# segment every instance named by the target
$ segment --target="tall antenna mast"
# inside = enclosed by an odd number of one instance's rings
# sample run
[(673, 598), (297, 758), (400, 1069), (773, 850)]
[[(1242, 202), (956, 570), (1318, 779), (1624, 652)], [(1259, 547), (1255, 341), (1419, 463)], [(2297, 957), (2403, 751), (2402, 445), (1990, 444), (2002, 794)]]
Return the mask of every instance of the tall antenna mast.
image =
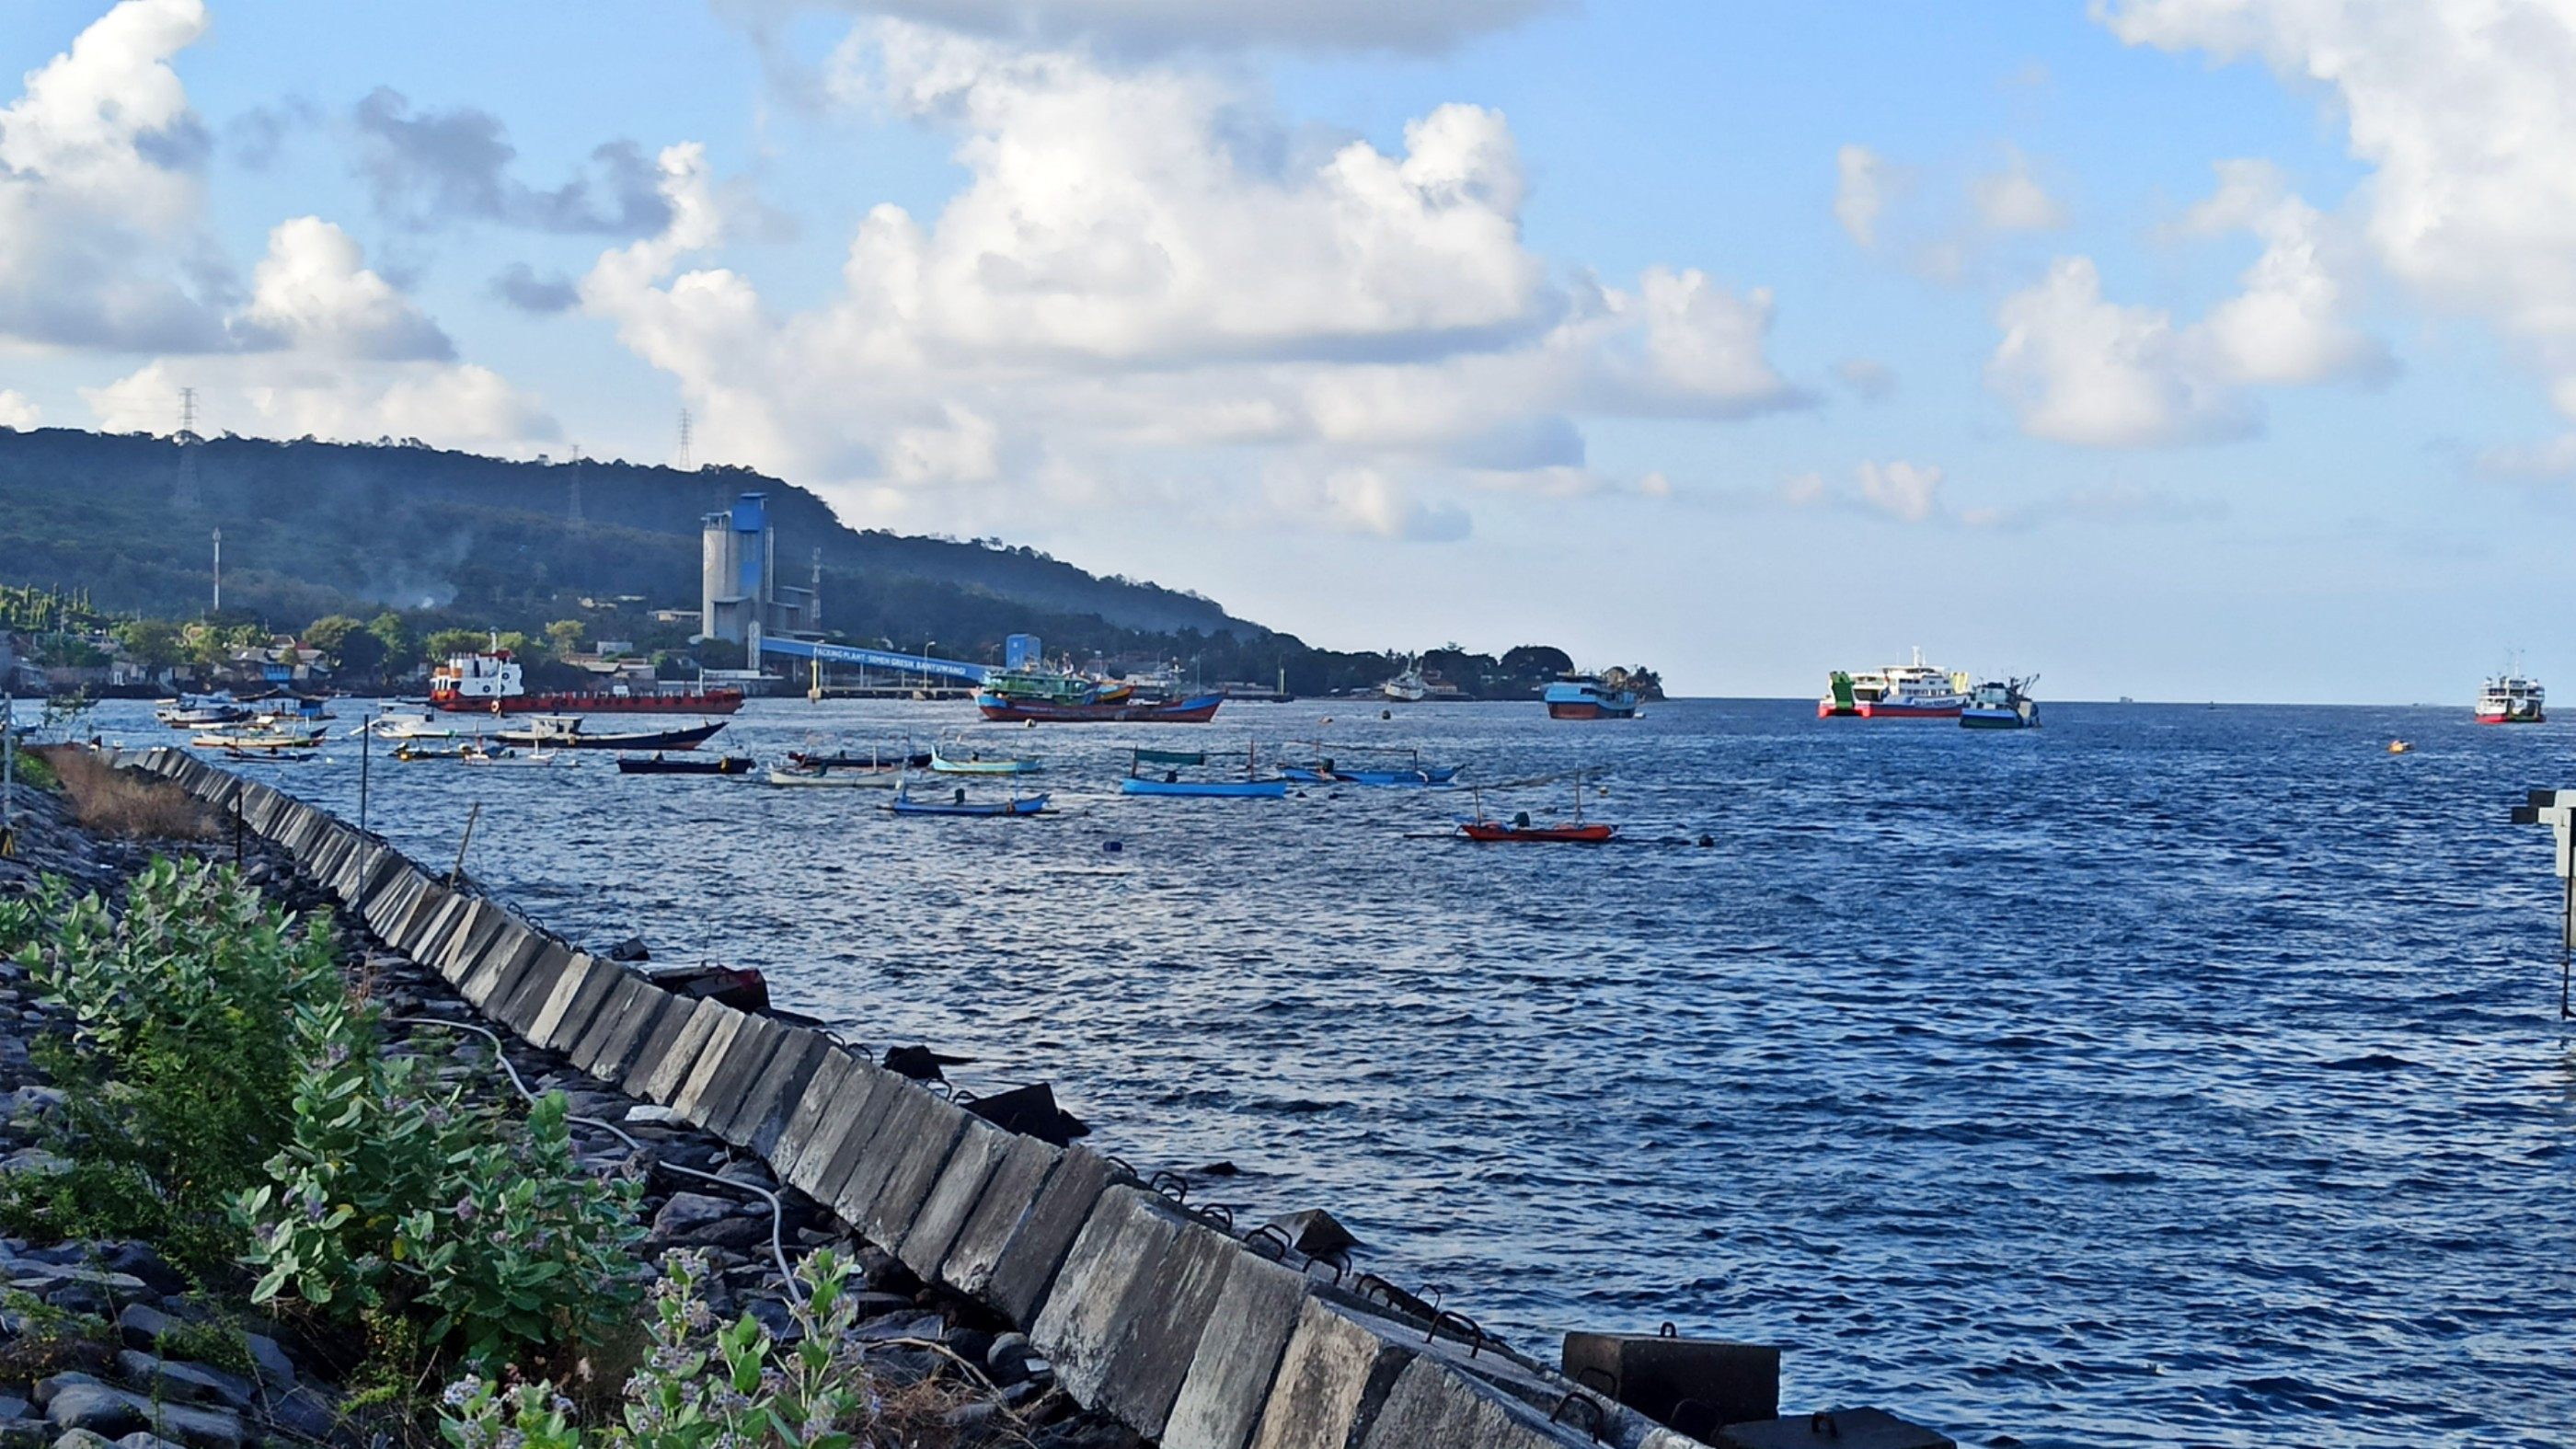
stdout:
[(192, 387), (184, 387), (180, 390), (182, 406), (181, 410), (180, 433), (183, 439), (195, 433), (196, 407), (196, 389)]
[(213, 613), (220, 614), (221, 610), (221, 529), (216, 527), (212, 532), (213, 546)]
[(684, 407), (680, 413), (678, 466), (681, 471), (691, 471), (693, 467), (691, 454), (692, 422), (690, 411)]

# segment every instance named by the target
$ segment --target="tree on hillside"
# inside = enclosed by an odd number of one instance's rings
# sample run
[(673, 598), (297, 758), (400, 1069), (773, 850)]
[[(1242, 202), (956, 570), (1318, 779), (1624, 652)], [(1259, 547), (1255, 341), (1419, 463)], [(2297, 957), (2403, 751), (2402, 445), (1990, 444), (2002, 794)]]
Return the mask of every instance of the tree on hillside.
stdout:
[(333, 614), (315, 620), (302, 631), (300, 642), (329, 659), (336, 660), (350, 634), (363, 632), (364, 626), (357, 620), (345, 615)]
[(466, 629), (442, 629), (429, 634), (421, 645), (422, 652), (433, 662), (442, 662), (451, 655), (476, 652), (486, 648), (489, 636), (485, 631)]
[(407, 668), (418, 659), (417, 647), (409, 627), (398, 614), (387, 611), (379, 614), (367, 624), (367, 631), (383, 649), (376, 666), (389, 673)]
[(343, 679), (376, 674), (388, 655), (385, 644), (367, 625), (346, 615), (331, 615), (315, 621), (304, 631), (303, 640), (306, 646), (324, 655), (333, 673)]
[(1503, 672), (1517, 678), (1538, 678), (1553, 679), (1560, 675), (1573, 672), (1573, 662), (1567, 653), (1551, 646), (1523, 645), (1509, 650), (1501, 657), (1500, 667)]
[(131, 621), (115, 627), (114, 634), (129, 656), (147, 669), (155, 672), (178, 665), (188, 657), (180, 626), (165, 620), (144, 619)]
[(558, 656), (571, 654), (579, 650), (585, 630), (584, 622), (575, 618), (550, 622), (544, 631), (549, 641), (553, 653)]

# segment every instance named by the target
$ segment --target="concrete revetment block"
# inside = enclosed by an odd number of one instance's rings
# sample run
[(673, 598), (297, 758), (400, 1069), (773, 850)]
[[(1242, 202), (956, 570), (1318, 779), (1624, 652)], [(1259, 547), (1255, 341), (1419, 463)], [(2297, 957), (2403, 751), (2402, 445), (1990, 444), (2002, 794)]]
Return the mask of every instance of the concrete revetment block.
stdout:
[(1695, 1400), (1707, 1408), (1692, 1412), (1714, 1422), (1693, 1421), (1692, 1427), (1713, 1431), (1718, 1424), (1768, 1420), (1779, 1416), (1779, 1348), (1692, 1338), (1571, 1332), (1565, 1335), (1561, 1361), (1564, 1376), (1599, 1390), (1606, 1384), (1611, 1397), (1650, 1418), (1668, 1424), (1676, 1422), (1676, 1408), (1683, 1400)]
[(397, 923), (392, 934), (386, 937), (387, 943), (416, 961), (421, 959), (423, 946), (433, 923), (453, 896), (444, 887), (434, 883), (425, 883), (425, 888), (415, 895)]
[[(624, 1068), (613, 1078), (601, 1073), (603, 1081), (615, 1081), (629, 1096), (644, 1097), (643, 1088), (681, 1042), (704, 1002), (655, 990), (662, 1002), (627, 1053)], [(603, 1047), (599, 1065), (604, 1069), (608, 1066), (613, 1043)], [(685, 1075), (685, 1064), (681, 1065), (680, 1074)]]
[(918, 1135), (932, 1129), (928, 1104), (936, 1100), (925, 1090), (898, 1077), (878, 1093), (870, 1105), (878, 1118), (873, 1132), (864, 1126), (851, 1137), (843, 1155), (851, 1161), (848, 1172), (839, 1179), (821, 1184), (830, 1195), (825, 1199), (842, 1219), (866, 1233), (868, 1211), (908, 1147)]
[(834, 1050), (829, 1039), (816, 1032), (798, 1028), (788, 1030), (762, 1074), (744, 1094), (741, 1108), (718, 1130), (721, 1136), (768, 1162), (793, 1110), (800, 1104), (809, 1082)]
[(432, 965), (458, 923), (466, 913), (470, 898), (438, 888), (415, 910), (411, 924), (399, 946), (405, 954), (422, 965)]
[(1106, 1188), (1070, 1249), (1028, 1336), (1054, 1367), (1058, 1383), (1082, 1404), (1106, 1407), (1103, 1396), (1122, 1331), (1179, 1235), (1183, 1221), (1155, 1195), (1131, 1186), (1117, 1185)]
[[(645, 999), (640, 993), (650, 992), (657, 996), (666, 995), (630, 972), (621, 970), (607, 979), (607, 994), (571, 1046), (564, 1049), (576, 1068), (604, 1081), (614, 1081), (619, 1073), (617, 1069), (602, 1070), (602, 1062), (611, 1040), (620, 1030), (630, 1025), (628, 1017)], [(640, 1044), (640, 1038), (630, 1039), (629, 1046)]]
[(484, 1014), (524, 1037), (563, 971), (569, 966), (574, 952), (561, 942), (545, 937), (541, 949), (516, 980), (495, 991), (483, 1006)]
[(460, 982), (477, 962), (496, 934), (502, 919), (501, 909), (486, 901), (476, 900), (469, 903), (438, 960), (427, 963), (452, 985)]
[(584, 1046), (591, 1052), (589, 1073), (605, 1084), (619, 1086), (633, 1079), (634, 1065), (666, 1024), (674, 1024), (687, 1015), (691, 1005), (647, 982), (637, 981), (635, 993), (620, 985), (613, 994), (610, 1007), (616, 1009), (616, 1018), (597, 1039), (595, 1046)]
[(939, 1268), (980, 1197), (996, 1166), (1004, 1159), (1012, 1136), (970, 1115), (957, 1142), (901, 1241), (886, 1246), (924, 1282), (936, 1281)]
[(1314, 1298), (1307, 1298), (1284, 1352), (1249, 1449), (1358, 1449), (1400, 1373), (1413, 1357), (1409, 1349), (1384, 1339)]
[(969, 1116), (962, 1109), (923, 1090), (928, 1106), (914, 1110), (906, 1138), (898, 1144), (885, 1176), (853, 1220), (873, 1242), (892, 1248), (908, 1235), (924, 1203), (952, 1153)]
[[(1033, 1323), (1069, 1250), (1101, 1194), (1114, 1177), (1114, 1168), (1098, 1155), (1077, 1147), (1067, 1149), (1012, 1232), (987, 1276), (981, 1297), (1014, 1323)], [(961, 1252), (976, 1227), (971, 1218), (967, 1233), (961, 1235)]]
[(1237, 1252), (1166, 1421), (1161, 1440), (1162, 1449), (1245, 1449), (1260, 1419), (1288, 1340), (1297, 1324), (1308, 1291), (1305, 1275), (1246, 1251)]
[(423, 900), (433, 891), (440, 889), (437, 883), (415, 869), (399, 873), (383, 899), (377, 931), (380, 939), (397, 950), (403, 949), (404, 933)]
[(1409, 1449), (1437, 1445), (1474, 1445), (1481, 1449), (1568, 1449), (1593, 1443), (1585, 1429), (1569, 1424), (1550, 1424), (1543, 1415), (1516, 1400), (1492, 1393), (1467, 1376), (1436, 1360), (1417, 1357), (1403, 1368), (1357, 1449)]
[(1837, 1408), (1822, 1414), (1727, 1425), (1714, 1441), (1722, 1449), (1800, 1449), (1829, 1444), (1835, 1449), (1956, 1449), (1955, 1441), (1924, 1426), (1916, 1425), (1875, 1408)]
[[(651, 1067), (638, 1093), (631, 1072), (627, 1090), (659, 1105), (671, 1105), (675, 1095), (686, 1085), (698, 1061), (721, 1031), (718, 1056), (740, 1026), (742, 1014), (709, 999), (701, 999), (674, 1036), (669, 1048)], [(642, 1071), (646, 1065), (640, 1058), (634, 1070)]]
[(542, 1031), (531, 1038), (539, 1046), (569, 1056), (619, 982), (629, 976), (617, 963), (579, 954), (575, 962), (587, 964), (578, 988), (564, 1008), (550, 1019), (542, 1012), (538, 1024)]
[(848, 1079), (853, 1060), (849, 1052), (828, 1041), (774, 1141), (762, 1155), (782, 1181), (787, 1181), (799, 1158), (825, 1124), (827, 1109)]
[(1195, 1220), (1184, 1220), (1177, 1237), (1150, 1274), (1131, 1290), (1110, 1341), (1111, 1355), (1101, 1392), (1100, 1403), (1148, 1438), (1159, 1440), (1228, 1280), (1239, 1261), (1266, 1267), (1230, 1236)]
[(594, 969), (614, 969), (585, 954), (574, 953), (531, 1016), (524, 1035), (528, 1042), (539, 1047), (546, 1047), (583, 989), (589, 985)]
[(505, 1001), (527, 968), (547, 946), (546, 937), (514, 919), (503, 926), (471, 974), (459, 984), (459, 992), (472, 1005), (489, 1017), (494, 1003)]
[(765, 1018), (729, 1009), (727, 1017), (720, 1018), (682, 1084), (674, 1092), (669, 1104), (679, 1119), (703, 1128), (713, 1102), (709, 1093), (729, 1062), (738, 1067), (741, 1059), (759, 1055), (776, 1026)]
[(695, 1118), (703, 1128), (739, 1146), (739, 1142), (727, 1133), (727, 1127), (745, 1108), (747, 1100), (780, 1052), (795, 1037), (806, 1033), (769, 1017), (755, 1014), (747, 1021), (726, 1061), (710, 1080)]
[(831, 1101), (824, 1107), (817, 1125), (790, 1162), (780, 1165), (782, 1179), (821, 1202), (831, 1201), (827, 1188), (846, 1178), (864, 1141), (878, 1129), (902, 1079), (867, 1062), (853, 1059)]

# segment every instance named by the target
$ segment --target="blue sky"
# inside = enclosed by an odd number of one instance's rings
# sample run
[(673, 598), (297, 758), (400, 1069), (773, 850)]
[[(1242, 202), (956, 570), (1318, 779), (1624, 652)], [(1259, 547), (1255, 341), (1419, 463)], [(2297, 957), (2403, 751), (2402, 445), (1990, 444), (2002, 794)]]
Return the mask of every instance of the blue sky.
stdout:
[(181, 385), (199, 389), (205, 427), (271, 435), (408, 436), (508, 455), (672, 457), (686, 405), (700, 461), (746, 462), (822, 491), (853, 524), (1027, 541), (1100, 571), (1151, 577), (1340, 648), (1556, 641), (1592, 663), (1648, 661), (1688, 693), (1794, 694), (1917, 646), (1950, 667), (2040, 673), (2051, 696), (2462, 703), (2513, 648), (2544, 678), (2576, 678), (2557, 618), (2576, 441), (2576, 177), (2576, 33), (2539, 0), (2118, 0), (2105, 4), (1549, 4), (1542, 0), (875, 0), (435, 7), (0, 0), (0, 137), (0, 424), (171, 429)]

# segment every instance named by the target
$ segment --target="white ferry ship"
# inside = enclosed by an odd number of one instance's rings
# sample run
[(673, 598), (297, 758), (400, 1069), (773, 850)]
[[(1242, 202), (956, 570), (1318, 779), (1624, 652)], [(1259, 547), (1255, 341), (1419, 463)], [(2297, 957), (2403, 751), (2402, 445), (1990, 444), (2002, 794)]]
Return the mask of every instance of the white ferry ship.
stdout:
[(1903, 718), (1958, 718), (1967, 703), (1970, 685), (1967, 674), (1944, 672), (1926, 664), (1919, 647), (1913, 650), (1911, 662), (1858, 673), (1836, 671), (1829, 676), (1829, 690), (1818, 702), (1818, 717)]
[(2543, 686), (2534, 680), (2512, 672), (2486, 679), (2476, 709), (2476, 721), (2482, 724), (2545, 723)]

